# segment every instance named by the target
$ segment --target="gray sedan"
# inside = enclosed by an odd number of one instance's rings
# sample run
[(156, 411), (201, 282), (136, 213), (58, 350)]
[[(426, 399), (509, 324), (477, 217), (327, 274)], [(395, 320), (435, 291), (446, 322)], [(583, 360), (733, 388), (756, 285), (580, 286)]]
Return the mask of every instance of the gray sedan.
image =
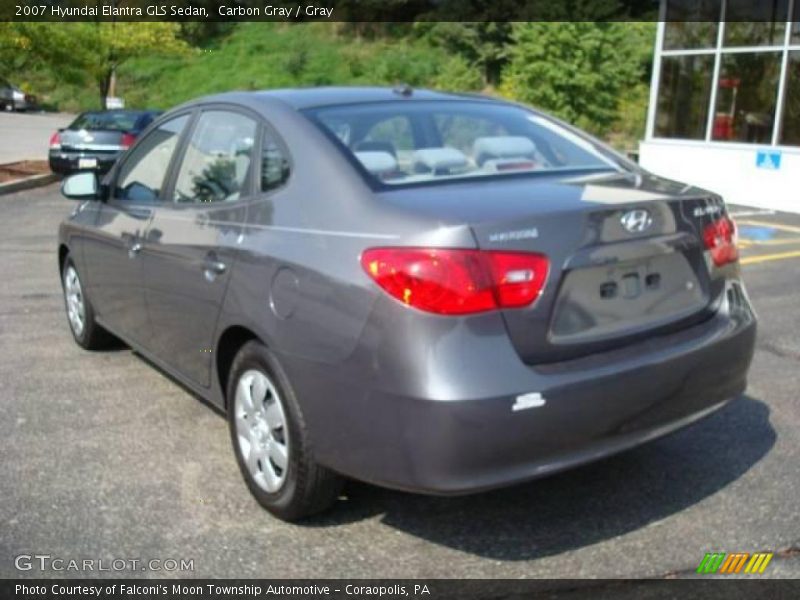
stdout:
[(595, 460), (662, 436), (712, 413), (744, 390), (754, 347), (756, 320), (740, 277), (735, 227), (721, 198), (709, 192), (652, 176), (588, 135), (539, 112), (500, 100), (403, 88), (326, 88), (226, 94), (187, 103), (157, 118), (100, 183), (92, 172), (66, 178), (63, 194), (81, 201), (60, 227), (58, 259), (69, 323), (76, 342), (87, 349), (102, 348), (113, 334), (193, 391), (228, 414), (233, 449), (248, 488), (262, 505), (282, 519), (299, 519), (334, 503), (344, 476), (423, 493), (460, 494), (513, 484)]

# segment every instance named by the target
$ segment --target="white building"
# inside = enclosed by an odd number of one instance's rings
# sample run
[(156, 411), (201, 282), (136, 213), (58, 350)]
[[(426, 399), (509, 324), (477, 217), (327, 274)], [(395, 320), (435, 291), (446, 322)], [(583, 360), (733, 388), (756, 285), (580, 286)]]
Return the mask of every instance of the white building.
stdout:
[(646, 136), (640, 147), (640, 164), (657, 174), (698, 185), (722, 194), (729, 203), (800, 212), (800, 0), (661, 0), (662, 18), (658, 25)]

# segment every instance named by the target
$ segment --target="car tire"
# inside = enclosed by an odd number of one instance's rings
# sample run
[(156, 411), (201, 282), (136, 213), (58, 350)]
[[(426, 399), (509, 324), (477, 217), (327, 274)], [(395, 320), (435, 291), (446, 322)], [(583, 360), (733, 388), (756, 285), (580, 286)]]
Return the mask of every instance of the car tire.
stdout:
[(86, 350), (95, 350), (105, 348), (113, 337), (96, 322), (94, 311), (73, 261), (67, 255), (62, 270), (62, 288), (69, 327), (77, 344)]
[(335, 502), (341, 490), (343, 481), (340, 476), (315, 462), (310, 437), (299, 402), (287, 377), (271, 352), (261, 343), (252, 341), (245, 344), (237, 354), (231, 367), (226, 393), (230, 434), (237, 463), (251, 493), (264, 508), (277, 517), (286, 521), (294, 521), (325, 511)]

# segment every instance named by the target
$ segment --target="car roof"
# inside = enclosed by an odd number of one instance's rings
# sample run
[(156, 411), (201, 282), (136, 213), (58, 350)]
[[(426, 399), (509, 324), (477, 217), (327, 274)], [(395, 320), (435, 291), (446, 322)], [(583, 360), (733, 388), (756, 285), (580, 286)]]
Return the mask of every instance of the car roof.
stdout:
[(386, 87), (352, 87), (346, 86), (302, 88), (287, 88), (252, 92), (257, 96), (266, 99), (270, 98), (280, 100), (298, 110), (337, 105), (395, 101), (436, 100), (462, 100), (466, 99), (481, 100), (489, 102), (494, 100), (481, 95), (448, 93), (425, 89), (417, 89), (402, 85), (394, 88)]

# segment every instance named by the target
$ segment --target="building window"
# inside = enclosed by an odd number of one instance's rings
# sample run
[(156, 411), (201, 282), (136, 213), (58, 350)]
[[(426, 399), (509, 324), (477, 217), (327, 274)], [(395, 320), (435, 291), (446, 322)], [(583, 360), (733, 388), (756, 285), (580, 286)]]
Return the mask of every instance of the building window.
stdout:
[(746, 53), (722, 54), (712, 134), (712, 139), (719, 141), (731, 141), (766, 144), (771, 142), (774, 122), (781, 60), (781, 52), (763, 52), (759, 53)]
[(780, 144), (800, 146), (800, 51), (793, 51), (789, 53), (786, 85), (784, 95), (784, 105), (782, 131), (780, 138)]
[(727, 0), (726, 7), (726, 22), (724, 36), (724, 46), (729, 47), (754, 46), (782, 46), (784, 42), (789, 0), (771, 0), (767, 2), (753, 2), (753, 0)]
[(664, 56), (662, 62), (655, 127), (655, 135), (659, 137), (693, 139), (705, 139), (706, 125), (710, 100), (711, 80), (714, 60), (712, 55)]
[(667, 3), (666, 14), (666, 21), (664, 31), (664, 50), (684, 49), (713, 48), (716, 46), (717, 34), (721, 12), (721, 0), (671, 0)]

